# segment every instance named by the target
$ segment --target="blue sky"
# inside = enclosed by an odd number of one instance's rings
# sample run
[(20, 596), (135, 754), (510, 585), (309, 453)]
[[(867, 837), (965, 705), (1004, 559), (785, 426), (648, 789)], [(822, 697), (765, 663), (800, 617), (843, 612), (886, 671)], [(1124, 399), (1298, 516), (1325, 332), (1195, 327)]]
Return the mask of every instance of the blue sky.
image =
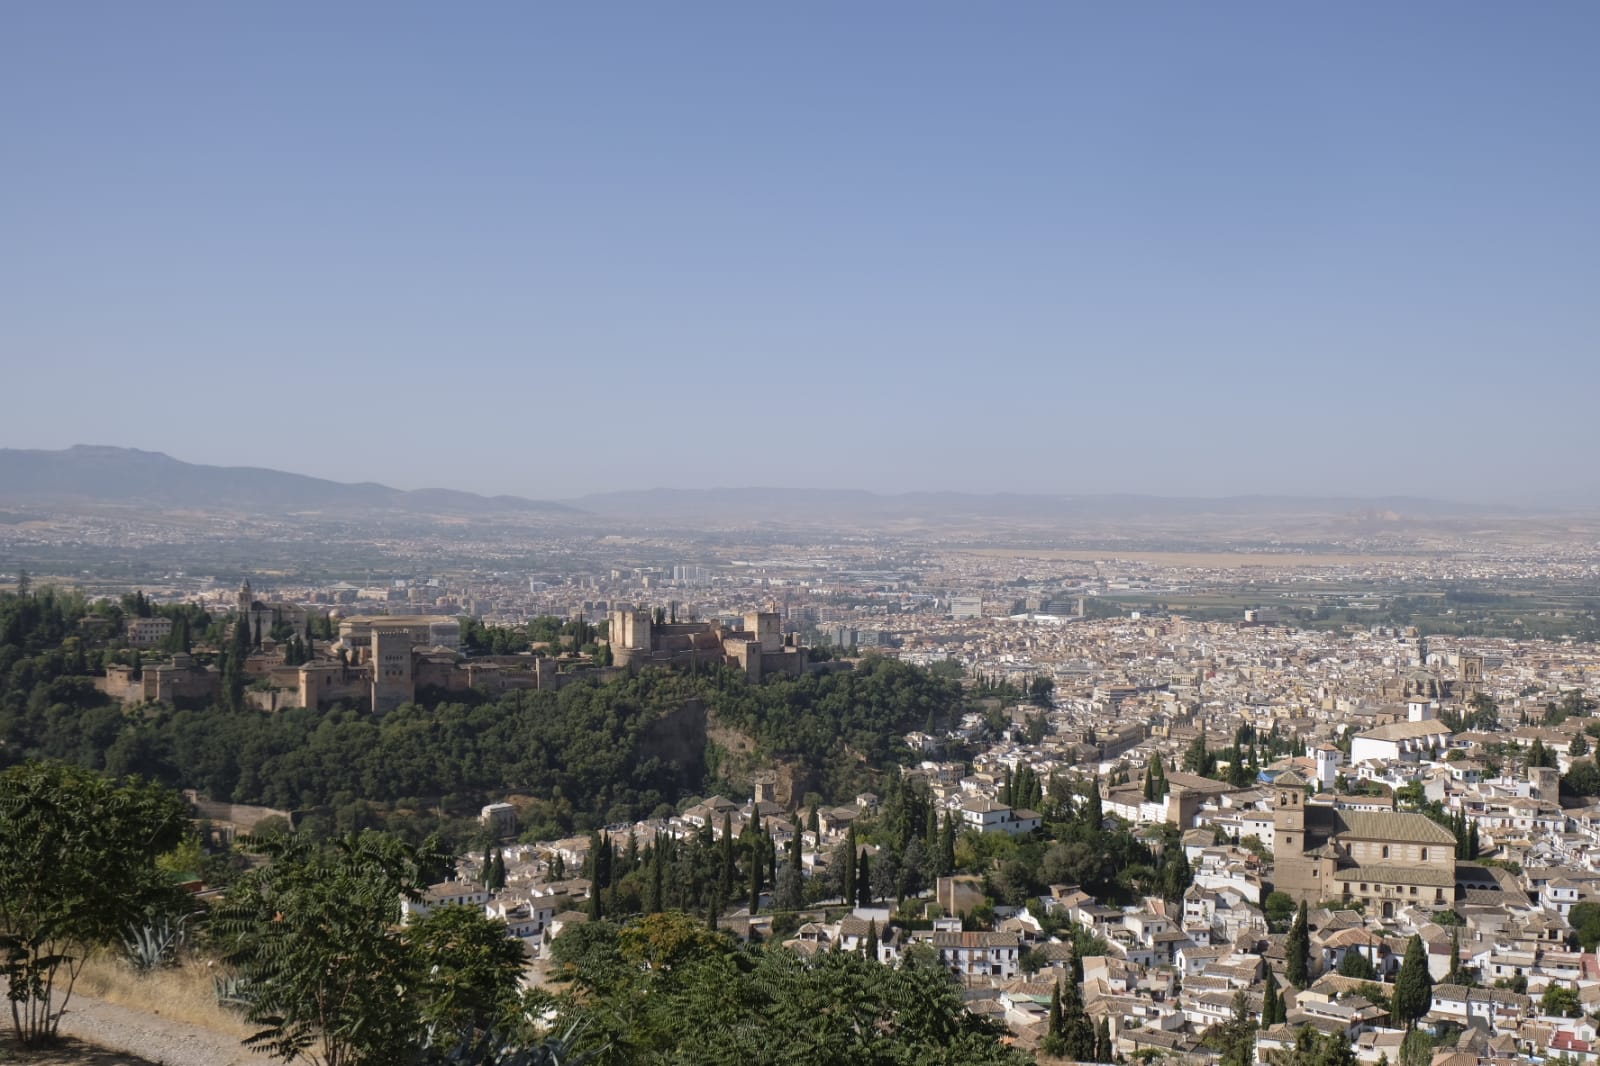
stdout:
[(202, 462), (265, 465), (339, 478), (559, 497), (624, 487), (758, 485), (1067, 492), (1412, 494), (1501, 500), (1600, 498), (1592, 427), (1600, 380), (1600, 4), (1280, 4), (37, 4), (11, 8), (0, 36), (0, 355), (10, 386), (0, 445), (126, 444)]

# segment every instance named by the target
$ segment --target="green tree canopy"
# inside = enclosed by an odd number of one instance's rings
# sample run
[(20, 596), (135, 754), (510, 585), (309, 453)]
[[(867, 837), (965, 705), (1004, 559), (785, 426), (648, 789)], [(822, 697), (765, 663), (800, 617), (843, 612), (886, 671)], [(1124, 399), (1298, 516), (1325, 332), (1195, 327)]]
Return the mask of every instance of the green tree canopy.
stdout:
[(742, 1066), (747, 1063), (802, 1064), (1020, 1064), (1024, 1059), (998, 1043), (999, 1029), (967, 1013), (949, 973), (924, 951), (911, 950), (899, 966), (882, 966), (856, 953), (824, 953), (807, 962), (783, 949), (745, 949), (682, 914), (654, 915), (623, 928), (605, 923), (574, 928), (557, 939), (554, 951), (560, 974), (573, 990), (558, 1003), (559, 1025), (580, 1024), (595, 1064), (704, 1064), (710, 1066)]
[[(399, 924), (402, 900), (417, 900), (442, 856), (429, 848), (415, 849), (391, 837), (369, 831), (320, 846), (299, 835), (277, 836), (254, 844), (269, 863), (238, 880), (213, 919), (229, 965), (236, 967), (250, 987), (249, 1019), (262, 1027), (244, 1043), (287, 1061), (304, 1056), (324, 1066), (402, 1063), (421, 1041), (427, 1000), (417, 991), (425, 979), (421, 953), (413, 951)], [(461, 996), (451, 997), (435, 1012), (448, 1018), (478, 1006), (475, 980), (462, 982)], [(445, 918), (426, 933), (426, 943), (434, 949), (461, 933)], [(451, 984), (449, 974), (432, 978), (442, 985)]]
[(0, 773), (0, 970), (7, 979), (17, 1039), (29, 1047), (53, 1039), (87, 953), (97, 946), (120, 942), (130, 928), (185, 909), (187, 900), (157, 866), (157, 858), (180, 845), (188, 828), (188, 807), (179, 796), (165, 789), (135, 781), (117, 785), (87, 770), (56, 764), (24, 764)]

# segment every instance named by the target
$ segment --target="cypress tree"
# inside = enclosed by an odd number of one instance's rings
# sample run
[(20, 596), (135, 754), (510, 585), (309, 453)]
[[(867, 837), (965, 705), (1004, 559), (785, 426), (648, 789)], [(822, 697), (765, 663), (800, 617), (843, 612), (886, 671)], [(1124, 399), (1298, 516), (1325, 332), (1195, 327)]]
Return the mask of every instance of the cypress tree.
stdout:
[(496, 849), (493, 860), (490, 890), (498, 892), (506, 887), (506, 869), (503, 854), (500, 850)]
[(1403, 961), (1395, 982), (1392, 1013), (1397, 1021), (1402, 1022), (1409, 1028), (1430, 1009), (1431, 1003), (1432, 979), (1428, 969), (1426, 952), (1419, 935), (1414, 934), (1409, 941)]
[(1275, 977), (1269, 970), (1266, 976), (1262, 1010), (1262, 1027), (1269, 1027), (1279, 1023), (1278, 1012), (1284, 1009)]
[(1114, 1055), (1107, 1018), (1101, 1018), (1097, 1026), (1096, 1037), (1095, 1061), (1101, 1063), (1112, 1063)]
[(1309, 984), (1310, 948), (1307, 907), (1306, 903), (1302, 899), (1296, 917), (1289, 933), (1286, 945), (1286, 977), (1297, 988), (1304, 988)]
[(863, 850), (859, 858), (857, 876), (857, 905), (861, 907), (869, 907), (871, 903), (871, 894), (869, 860), (867, 853)]
[(845, 863), (841, 878), (841, 896), (847, 904), (853, 897), (856, 885), (856, 839), (854, 826), (852, 825), (847, 829), (846, 838)]
[(1463, 975), (1460, 965), (1460, 951), (1459, 928), (1453, 928), (1451, 936), (1451, 955), (1449, 971), (1446, 980), (1450, 984), (1463, 984)]
[(735, 871), (734, 842), (731, 831), (731, 812), (725, 812), (722, 829), (721, 852), (720, 888), (724, 900), (733, 895)]
[(1059, 1054), (1062, 1037), (1063, 1024), (1061, 982), (1057, 980), (1054, 984), (1048, 1018), (1046, 1033), (1042, 1045), (1049, 1054)]
[(1072, 960), (1072, 972), (1063, 990), (1062, 1007), (1063, 1056), (1076, 1061), (1090, 1061), (1095, 1054), (1096, 1036), (1094, 1026), (1086, 1013), (1082, 997), (1082, 963), (1075, 953)]
[(645, 909), (647, 914), (660, 913), (663, 909), (662, 891), (663, 887), (662, 852), (663, 850), (659, 833), (650, 855), (650, 877), (647, 883), (647, 891)]
[(749, 913), (753, 916), (758, 911), (763, 881), (764, 863), (763, 859), (762, 834), (758, 832), (752, 835), (750, 843), (749, 872)]
[(230, 710), (239, 711), (244, 709), (244, 679), (245, 663), (250, 649), (248, 617), (242, 614), (235, 624), (231, 644), (225, 657), (222, 672), (224, 700)]
[(875, 919), (869, 921), (869, 926), (863, 948), (864, 956), (869, 960), (874, 962), (878, 961), (878, 954), (879, 942)]
[(1100, 829), (1103, 823), (1103, 804), (1100, 794), (1097, 780), (1091, 780), (1088, 787), (1084, 809), (1084, 821), (1087, 826), (1093, 829)]

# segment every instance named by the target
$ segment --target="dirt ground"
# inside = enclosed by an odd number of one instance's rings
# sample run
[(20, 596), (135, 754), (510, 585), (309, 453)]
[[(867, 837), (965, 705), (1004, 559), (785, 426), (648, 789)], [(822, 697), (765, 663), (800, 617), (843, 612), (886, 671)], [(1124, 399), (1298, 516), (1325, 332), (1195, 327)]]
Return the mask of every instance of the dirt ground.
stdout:
[(25, 1051), (17, 1047), (8, 1033), (0, 1042), (0, 1063), (22, 1066), (162, 1066), (151, 1060), (124, 1053), (99, 1048), (68, 1038), (55, 1048), (37, 1051)]

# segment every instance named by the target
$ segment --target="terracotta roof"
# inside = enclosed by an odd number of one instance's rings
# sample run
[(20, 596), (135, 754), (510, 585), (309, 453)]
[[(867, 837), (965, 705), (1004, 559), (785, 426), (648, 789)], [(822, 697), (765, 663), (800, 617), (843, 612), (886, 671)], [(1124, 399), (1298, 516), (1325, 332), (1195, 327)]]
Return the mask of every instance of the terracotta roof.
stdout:
[(1452, 873), (1426, 866), (1365, 865), (1337, 871), (1334, 875), (1335, 879), (1342, 882), (1374, 882), (1386, 884), (1423, 885), (1434, 887), (1453, 887), (1455, 882)]
[(1448, 726), (1437, 720), (1428, 720), (1419, 722), (1405, 721), (1394, 722), (1357, 734), (1357, 738), (1384, 741), (1393, 741), (1413, 739), (1436, 735), (1449, 735), (1453, 732)]
[(1421, 814), (1388, 812), (1373, 812), (1335, 809), (1336, 824), (1343, 823), (1335, 831), (1341, 836), (1350, 836), (1358, 839), (1407, 843), (1455, 845), (1454, 833)]

